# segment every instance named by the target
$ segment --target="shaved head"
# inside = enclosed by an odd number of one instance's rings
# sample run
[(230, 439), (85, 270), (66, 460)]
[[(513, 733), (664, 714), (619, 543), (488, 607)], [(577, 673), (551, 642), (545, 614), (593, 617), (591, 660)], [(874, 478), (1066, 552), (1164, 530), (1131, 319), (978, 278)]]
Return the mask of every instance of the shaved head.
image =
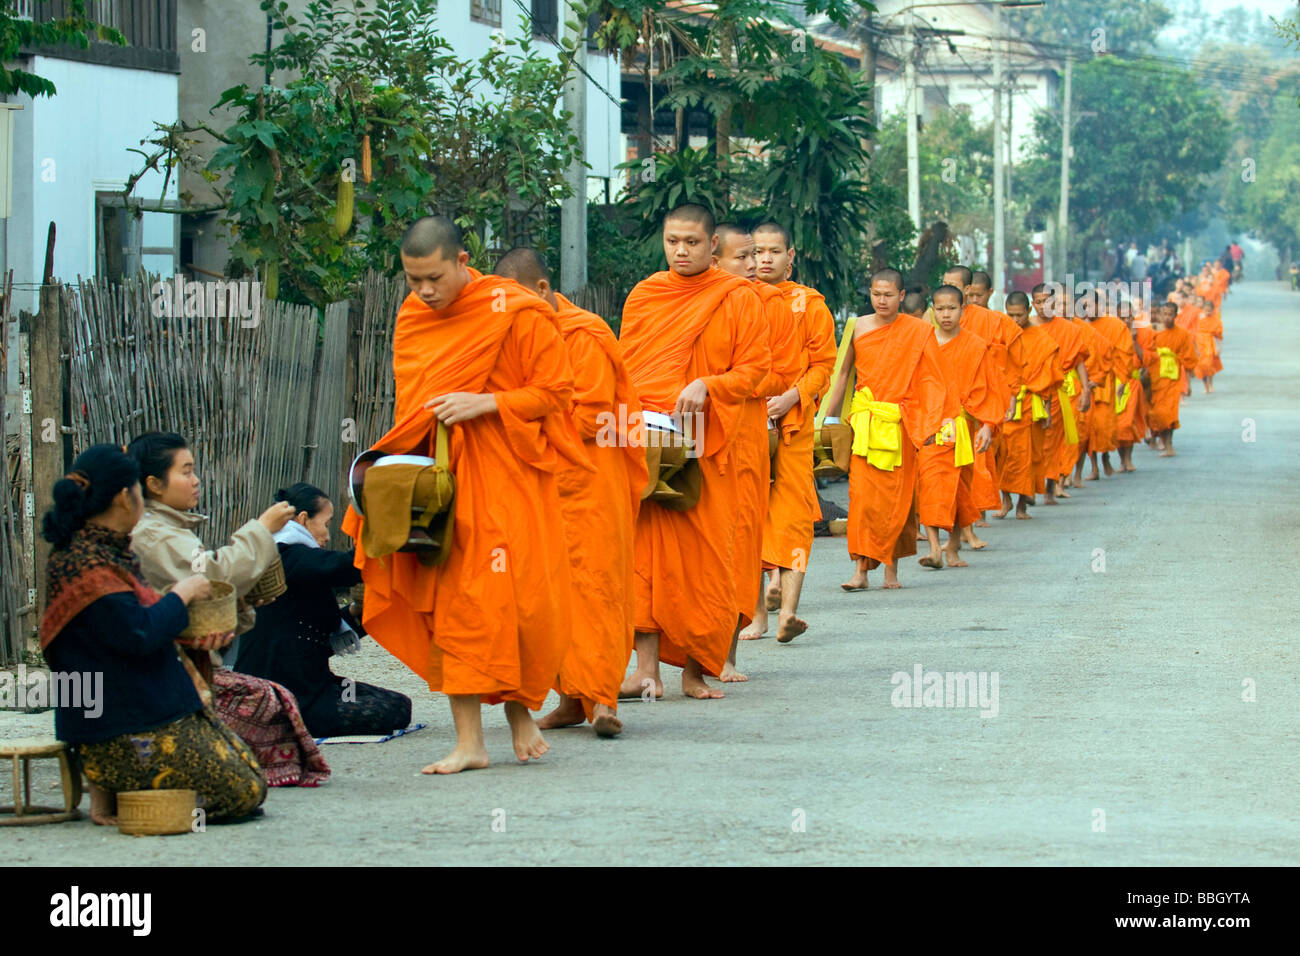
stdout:
[(917, 317), (921, 317), (924, 313), (927, 304), (925, 296), (919, 292), (912, 291), (905, 294), (900, 307), (900, 312)]
[(720, 249), (728, 242), (737, 239), (748, 239), (751, 233), (736, 223), (724, 222), (716, 225), (714, 232)]
[(878, 270), (871, 275), (870, 284), (874, 285), (877, 281), (891, 283), (901, 294), (904, 288), (903, 277), (898, 271), (890, 268)]
[(954, 296), (959, 304), (964, 304), (965, 298), (963, 292), (957, 287), (950, 285), (941, 285), (934, 290), (932, 294), (932, 298), (937, 300), (941, 295), (946, 296)]
[(546, 264), (534, 249), (527, 247), (516, 247), (503, 255), (498, 261), (493, 274), (513, 279), (528, 288), (535, 288), (540, 281), (550, 281), (550, 276)]
[(1007, 296), (1006, 304), (1008, 307), (1015, 306), (1023, 307), (1027, 311), (1030, 307), (1030, 301), (1028, 296), (1022, 291), (1014, 291)]
[(969, 284), (974, 285), (981, 289), (992, 289), (991, 279), (987, 272), (981, 271), (974, 271), (970, 273), (970, 280)]
[(716, 223), (713, 214), (704, 206), (697, 204), (683, 204), (673, 209), (666, 215), (664, 221), (666, 227), (669, 222), (686, 222), (702, 226), (706, 234), (712, 235), (715, 231)]
[(779, 234), (787, 250), (792, 247), (792, 237), (789, 231), (785, 227), (774, 221), (769, 220), (758, 225), (753, 231), (755, 235), (762, 233), (772, 233)]
[(403, 255), (415, 259), (423, 259), (436, 254), (447, 260), (455, 260), (463, 248), (461, 230), (453, 221), (444, 216), (429, 216), (417, 220), (411, 224), (403, 235), (400, 250)]
[(972, 273), (970, 269), (960, 265), (956, 265), (949, 268), (943, 273), (943, 277), (946, 283), (951, 278), (956, 280), (950, 283), (964, 289), (971, 284), (972, 277)]

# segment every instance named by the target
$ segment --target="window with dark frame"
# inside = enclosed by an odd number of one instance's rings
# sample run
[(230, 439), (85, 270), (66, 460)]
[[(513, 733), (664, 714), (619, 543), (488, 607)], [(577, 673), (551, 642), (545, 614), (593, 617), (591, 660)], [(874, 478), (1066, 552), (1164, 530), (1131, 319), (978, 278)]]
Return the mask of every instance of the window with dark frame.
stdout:
[(502, 24), (501, 7), (501, 0), (470, 0), (470, 15), (472, 20), (486, 24), (490, 26), (499, 28)]
[(533, 34), (545, 37), (558, 39), (560, 28), (558, 14), (559, 0), (531, 0), (531, 18)]

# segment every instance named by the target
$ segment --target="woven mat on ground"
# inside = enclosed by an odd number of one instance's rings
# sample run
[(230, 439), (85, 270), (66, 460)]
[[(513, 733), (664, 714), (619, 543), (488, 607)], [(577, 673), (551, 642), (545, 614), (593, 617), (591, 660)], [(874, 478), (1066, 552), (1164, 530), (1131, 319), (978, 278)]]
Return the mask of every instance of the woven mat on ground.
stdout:
[(319, 738), (315, 741), (317, 745), (338, 744), (383, 743), (424, 728), (428, 725), (422, 723), (416, 723), (406, 728), (397, 730), (387, 735), (349, 735)]

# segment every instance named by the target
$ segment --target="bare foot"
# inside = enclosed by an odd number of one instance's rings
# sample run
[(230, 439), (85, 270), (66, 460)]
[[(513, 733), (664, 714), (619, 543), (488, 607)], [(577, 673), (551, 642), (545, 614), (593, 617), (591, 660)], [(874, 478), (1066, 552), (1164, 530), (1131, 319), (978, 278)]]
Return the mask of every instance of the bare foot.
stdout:
[(614, 737), (621, 733), (624, 728), (623, 723), (610, 706), (599, 703), (595, 703), (593, 710), (593, 728), (597, 736), (608, 738)]
[(943, 565), (940, 556), (938, 552), (934, 552), (918, 559), (918, 562), (921, 566), (933, 569), (942, 569)]
[(896, 566), (886, 564), (884, 567), (884, 580), (883, 589), (900, 589), (901, 585), (898, 580), (897, 571)]
[(579, 725), (585, 722), (586, 718), (581, 701), (577, 698), (563, 696), (559, 705), (554, 710), (537, 721), (537, 726), (543, 730)]
[(1174, 457), (1175, 453), (1172, 448), (1168, 448), (1159, 454), (1159, 457)]
[(868, 590), (869, 584), (866, 572), (858, 570), (848, 582), (845, 582), (840, 585), (843, 590), (847, 592)]
[(513, 701), (507, 701), (504, 706), (507, 720), (511, 728), (514, 748), (517, 758), (523, 762), (533, 759), (538, 759), (550, 749), (530, 712), (523, 705)]
[(1056, 499), (1055, 495), (1045, 494), (1044, 497), (1043, 504), (1047, 506), (1054, 506), (1060, 504)]
[(1108, 460), (1103, 459), (1103, 464), (1104, 474), (1109, 477), (1114, 475), (1115, 471)]
[(767, 611), (775, 611), (780, 608), (781, 594), (779, 584), (768, 587), (765, 596), (764, 605)]
[(90, 816), (94, 824), (102, 826), (117, 826), (115, 794), (91, 783), (89, 789), (91, 797)]
[(982, 517), (971, 526), (975, 527), (986, 528), (991, 527), (990, 523), (985, 520)]
[(1012, 505), (1004, 504), (999, 510), (994, 513), (995, 517), (999, 519), (1004, 519), (1008, 513), (1010, 513)]
[(664, 695), (663, 685), (660, 679), (636, 670), (632, 675), (625, 679), (619, 690), (619, 699), (629, 699), (644, 698), (648, 690), (652, 687), (654, 699), (662, 699)]
[(986, 522), (978, 522), (974, 525), (962, 529), (962, 541), (973, 550), (981, 550), (987, 547), (987, 542), (977, 537), (973, 531), (973, 527), (989, 527), (990, 525)]
[(1095, 481), (1099, 480), (1100, 474), (1094, 469), (1086, 478), (1085, 480), (1090, 481)]
[(682, 690), (684, 695), (691, 698), (703, 700), (712, 699), (720, 699), (725, 696), (722, 691), (711, 687), (706, 683), (701, 675), (695, 675), (684, 669), (682, 675)]
[(423, 768), (421, 772), (425, 774), (453, 774), (465, 770), (486, 768), (491, 764), (486, 750), (479, 748), (462, 748), (458, 746), (444, 758)]
[(783, 618), (780, 623), (777, 638), (779, 643), (788, 643), (806, 631), (808, 626), (806, 621), (792, 615), (788, 618)]
[(738, 671), (735, 666), (734, 662), (727, 661), (719, 674), (717, 679), (725, 683), (736, 682), (747, 682), (749, 678), (744, 674)]
[(944, 553), (944, 558), (948, 566), (954, 568), (967, 567), (968, 563), (961, 559), (959, 555), (945, 550)]
[(767, 613), (762, 613), (755, 616), (750, 624), (740, 631), (738, 638), (745, 641), (762, 639), (765, 635), (768, 625)]
[(1136, 472), (1138, 469), (1130, 462), (1124, 466), (1123, 471), (1127, 473)]
[(1071, 495), (1063, 490), (1061, 490), (1056, 493), (1057, 498), (1067, 499), (1071, 498)]

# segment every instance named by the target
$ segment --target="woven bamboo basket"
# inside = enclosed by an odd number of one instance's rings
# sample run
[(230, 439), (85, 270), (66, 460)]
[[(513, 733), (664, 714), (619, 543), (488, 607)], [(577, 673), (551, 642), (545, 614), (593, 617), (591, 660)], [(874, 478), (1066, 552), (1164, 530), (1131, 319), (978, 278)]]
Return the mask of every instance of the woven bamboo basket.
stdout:
[(277, 557), (264, 574), (255, 582), (250, 590), (245, 595), (246, 600), (251, 602), (268, 603), (283, 595), (287, 590), (285, 575), (281, 560)]
[(174, 790), (125, 791), (117, 793), (117, 815), (119, 832), (128, 835), (164, 835), (191, 832), (197, 796), (194, 790), (178, 789)]
[(178, 636), (185, 638), (199, 638), (210, 634), (231, 632), (236, 629), (238, 622), (237, 599), (233, 585), (220, 581), (211, 581), (212, 599), (193, 601), (189, 606), (189, 624)]

